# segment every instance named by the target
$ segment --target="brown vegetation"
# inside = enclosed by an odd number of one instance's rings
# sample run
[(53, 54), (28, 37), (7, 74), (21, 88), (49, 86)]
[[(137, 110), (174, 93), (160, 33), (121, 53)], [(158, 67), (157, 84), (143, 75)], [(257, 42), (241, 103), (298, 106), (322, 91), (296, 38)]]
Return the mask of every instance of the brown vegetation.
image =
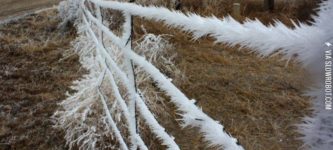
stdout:
[[(160, 23), (135, 18), (135, 37), (142, 35), (141, 24), (150, 32), (157, 34), (170, 34), (175, 47), (174, 53), (178, 53), (177, 65), (187, 77), (186, 82), (181, 82), (177, 84), (185, 93), (189, 97), (197, 100), (200, 107), (211, 116), (226, 126), (226, 130), (236, 137), (245, 148), (251, 150), (277, 150), (298, 149), (302, 143), (296, 138), (300, 136), (296, 131), (294, 125), (300, 122), (302, 117), (310, 113), (308, 99), (302, 96), (304, 75), (303, 71), (297, 64), (291, 63), (287, 66), (285, 61), (280, 61), (279, 57), (269, 58), (259, 58), (245, 49), (241, 49), (220, 44), (214, 44), (209, 38), (204, 38), (197, 41), (192, 41), (190, 36), (183, 33), (176, 29), (169, 29)], [(57, 108), (56, 104), (65, 98), (65, 93), (74, 80), (79, 78), (82, 71), (75, 55), (63, 60), (62, 54), (65, 50), (70, 48), (70, 41), (75, 38), (75, 33), (63, 34), (56, 29), (58, 21), (53, 11), (47, 14), (32, 15), (7, 25), (0, 26), (0, 96), (0, 149), (65, 149), (62, 131), (51, 128), (53, 124), (49, 118)], [(290, 18), (302, 21), (308, 21), (313, 8), (317, 5), (314, 1), (308, 1), (303, 6), (279, 5), (274, 12), (264, 12), (256, 2), (243, 3), (242, 13), (244, 17), (257, 17), (265, 23), (272, 23), (274, 19), (278, 19), (290, 25)], [(182, 149), (187, 150), (199, 150), (206, 149), (200, 135), (195, 134), (195, 129), (187, 129), (181, 130), (177, 123), (173, 106), (168, 103), (171, 116), (163, 117), (160, 121), (171, 135), (175, 136)], [(219, 17), (227, 15), (232, 9), (232, 0), (219, 1), (211, 0), (203, 5), (201, 0), (183, 0), (182, 11), (190, 11), (205, 15), (214, 14)], [(162, 148), (151, 143), (158, 141), (148, 134), (145, 139), (153, 150)]]
[[(226, 126), (227, 131), (240, 140), (240, 142), (246, 149), (253, 150), (262, 150), (297, 149), (303, 144), (296, 138), (300, 136), (296, 131), (295, 124), (300, 123), (302, 117), (309, 114), (309, 103), (307, 98), (302, 96), (302, 91), (305, 89), (302, 81), (305, 79), (303, 70), (297, 64), (291, 63), (287, 66), (285, 61), (281, 61), (279, 57), (269, 58), (259, 58), (254, 54), (245, 49), (233, 48), (219, 44), (214, 44), (210, 39), (202, 39), (198, 41), (192, 41), (188, 35), (182, 33), (178, 30), (173, 29), (161, 28), (162, 24), (143, 21), (137, 18), (136, 22), (145, 26), (148, 31), (158, 34), (168, 34), (173, 35), (172, 41), (175, 45), (175, 52), (178, 55), (176, 63), (188, 79), (177, 86), (190, 98), (198, 100), (198, 106), (202, 107), (205, 112)], [(196, 133), (196, 129), (191, 129), (179, 130), (180, 127), (175, 125), (170, 122), (165, 122), (166, 118), (161, 120), (169, 133), (176, 137), (176, 142), (180, 144), (182, 149), (189, 150), (196, 150), (207, 149), (202, 141), (202, 137)], [(140, 29), (137, 28), (135, 33), (140, 34)], [(177, 119), (176, 115), (169, 119)]]
[(30, 15), (23, 19), (18, 20), (9, 24), (0, 26), (0, 123), (0, 150), (19, 149), (21, 150), (26, 149), (65, 149), (65, 145), (62, 131), (52, 128), (53, 123), (50, 117), (57, 108), (57, 103), (66, 98), (65, 94), (69, 89), (73, 81), (80, 77), (80, 68), (76, 55), (66, 59), (61, 59), (65, 50), (71, 47), (70, 43), (75, 37), (74, 33), (63, 34), (56, 29), (60, 19), (57, 19), (55, 10), (42, 15)]
[[(139, 37), (142, 33), (140, 25), (144, 25), (148, 32), (159, 34), (170, 34), (172, 42), (176, 47), (174, 52), (178, 54), (177, 61), (178, 67), (184, 72), (187, 77), (187, 81), (177, 85), (186, 93), (189, 98), (196, 99), (200, 107), (211, 116), (225, 125), (227, 130), (234, 136), (239, 139), (241, 144), (247, 149), (252, 150), (278, 150), (297, 149), (303, 144), (297, 138), (301, 135), (297, 133), (295, 125), (301, 122), (302, 117), (310, 114), (308, 98), (302, 96), (302, 93), (305, 89), (303, 82), (306, 78), (303, 71), (297, 63), (291, 63), (287, 65), (287, 62), (280, 60), (280, 57), (268, 58), (259, 58), (254, 54), (250, 53), (247, 49), (235, 47), (231, 47), (221, 44), (214, 44), (210, 38), (203, 38), (197, 41), (191, 40), (191, 36), (176, 29), (169, 29), (162, 24), (138, 18), (134, 21), (136, 26), (135, 35)], [(286, 5), (278, 4), (276, 10), (272, 12), (263, 11), (261, 4), (256, 2), (243, 3), (243, 9), (242, 7), (243, 21), (246, 17), (253, 18), (257, 18), (267, 24), (279, 20), (288, 25), (292, 26), (290, 19), (297, 20), (308, 23), (311, 23), (311, 15), (315, 14), (314, 8), (319, 4), (314, 1), (307, 1), (298, 5)], [(183, 0), (182, 12), (195, 12), (202, 15), (208, 16), (213, 14), (221, 18), (230, 13), (232, 6), (232, 1), (214, 1), (204, 5), (204, 1), (188, 0)], [(176, 142), (180, 144), (182, 149), (189, 150), (196, 150), (207, 149), (204, 145), (200, 136), (196, 134), (195, 129), (191, 129), (179, 130), (171, 124), (165, 124), (166, 128), (172, 135), (176, 137)]]

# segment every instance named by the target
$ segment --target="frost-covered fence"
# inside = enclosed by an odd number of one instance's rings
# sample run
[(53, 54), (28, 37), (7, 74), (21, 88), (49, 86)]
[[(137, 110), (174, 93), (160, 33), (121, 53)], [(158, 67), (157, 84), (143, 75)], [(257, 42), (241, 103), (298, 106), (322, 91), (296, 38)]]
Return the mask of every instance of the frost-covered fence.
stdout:
[[(172, 84), (171, 80), (160, 72), (149, 60), (133, 51), (125, 42), (129, 35), (128, 21), (125, 22), (121, 38), (110, 30), (107, 23), (100, 19), (100, 12), (97, 8), (120, 10), (124, 15), (127, 21), (131, 15), (139, 16), (149, 20), (161, 21), (170, 27), (175, 27), (192, 34), (195, 39), (205, 36), (211, 36), (218, 42), (234, 45), (239, 45), (250, 48), (262, 56), (269, 56), (275, 54), (281, 54), (288, 60), (296, 55), (296, 59), (309, 71), (316, 83), (308, 94), (313, 97), (313, 103), (314, 111), (312, 116), (304, 118), (304, 123), (298, 125), (300, 133), (304, 135), (302, 139), (308, 148), (322, 150), (330, 150), (333, 145), (332, 139), (333, 135), (333, 113), (324, 109), (323, 100), (324, 90), (323, 86), (324, 62), (323, 57), (327, 42), (333, 43), (332, 17), (333, 11), (333, 0), (323, 1), (317, 15), (314, 19), (313, 25), (299, 24), (292, 29), (279, 22), (274, 25), (266, 26), (257, 20), (247, 20), (242, 24), (230, 17), (219, 19), (215, 17), (202, 17), (195, 14), (184, 14), (178, 11), (173, 11), (166, 8), (150, 6), (146, 7), (135, 4), (113, 1), (87, 0), (69, 0), (68, 16), (62, 17), (68, 20), (75, 19), (81, 37), (76, 44), (79, 53), (83, 59), (83, 64), (91, 73), (73, 88), (80, 92), (73, 95), (62, 104), (66, 110), (58, 113), (61, 126), (67, 129), (66, 137), (69, 144), (78, 143), (84, 144), (83, 148), (94, 148), (101, 134), (95, 134), (97, 130), (105, 130), (104, 134), (112, 132), (119, 146), (123, 149), (147, 148), (136, 128), (133, 111), (129, 106), (133, 99), (139, 114), (155, 135), (166, 146), (170, 149), (179, 149), (172, 136), (168, 135), (149, 109), (143, 92), (134, 90), (126, 63), (130, 60), (156, 82), (157, 86), (169, 96), (180, 112), (183, 126), (197, 127), (203, 136), (205, 141), (211, 145), (224, 149), (235, 150), (243, 148), (237, 144), (237, 140), (225, 132), (223, 126), (205, 114), (188, 98), (176, 87)], [(109, 126), (97, 129), (93, 126), (83, 126), (81, 120), (85, 120), (87, 115), (91, 112), (92, 104), (96, 99), (100, 100), (105, 115), (103, 120), (97, 120)], [(114, 120), (115, 116), (126, 118), (123, 122), (128, 132), (124, 133), (115, 122), (122, 120)], [(107, 89), (112, 89), (110, 94), (100, 89), (107, 80)], [(110, 95), (118, 102), (110, 107)], [(119, 112), (111, 111), (119, 105)], [(74, 117), (75, 121), (69, 121)], [(101, 114), (95, 112), (91, 114)], [(128, 135), (130, 140), (126, 140)], [(94, 121), (94, 118), (89, 118)]]
[[(138, 115), (143, 119), (145, 124), (161, 143), (169, 149), (174, 150), (179, 149), (173, 137), (166, 132), (163, 126), (161, 126), (147, 104), (145, 93), (135, 85), (136, 81), (134, 74), (133, 64), (141, 69), (147, 76), (153, 80), (158, 88), (170, 97), (171, 101), (177, 108), (183, 127), (196, 127), (202, 135), (204, 140), (210, 146), (228, 150), (242, 150), (243, 148), (238, 144), (237, 140), (225, 131), (223, 125), (209, 117), (200, 108), (195, 105), (195, 100), (191, 100), (184, 94), (173, 84), (171, 79), (166, 76), (156, 67), (150, 62), (157, 56), (153, 56), (148, 59), (147, 56), (142, 56), (133, 51), (129, 43), (131, 39), (131, 13), (127, 11), (122, 11), (125, 21), (122, 27), (121, 37), (109, 28), (109, 22), (105, 21), (101, 10), (104, 6), (99, 4), (99, 1), (79, 0), (70, 0), (61, 4), (60, 9), (61, 14), (65, 21), (71, 20), (75, 22), (79, 35), (75, 44), (76, 51), (80, 55), (82, 64), (90, 73), (83, 79), (77, 82), (73, 89), (79, 92), (69, 95), (68, 99), (61, 103), (64, 109), (59, 111), (54, 115), (58, 121), (58, 126), (66, 130), (66, 139), (70, 148), (77, 146), (82, 149), (95, 149), (96, 147), (113, 148), (117, 147), (124, 150), (130, 149), (134, 150), (139, 148), (144, 150), (148, 148), (140, 134), (136, 119)], [(100, 141), (99, 139), (105, 136), (112, 136), (112, 141)]]
[(257, 20), (248, 20), (242, 24), (230, 17), (226, 17), (222, 20), (215, 17), (202, 17), (195, 14), (185, 14), (175, 11), (171, 11), (165, 8), (149, 7), (145, 7), (137, 5), (112, 1), (106, 1), (90, 0), (95, 4), (105, 8), (109, 8), (127, 12), (133, 15), (139, 16), (144, 18), (163, 22), (170, 27), (175, 27), (192, 34), (195, 39), (205, 36), (211, 36), (218, 42), (229, 44), (232, 46), (238, 44), (242, 46), (250, 48), (262, 56), (269, 56), (275, 54), (282, 54), (288, 61), (297, 54), (296, 61), (300, 62), (303, 66), (312, 76), (315, 85), (311, 86), (311, 90), (305, 93), (313, 98), (313, 105), (314, 111), (312, 115), (304, 118), (304, 123), (298, 125), (300, 133), (304, 135), (301, 139), (304, 141), (306, 147), (313, 149), (324, 150), (330, 150), (333, 146), (332, 138), (333, 136), (333, 112), (324, 109), (325, 104), (324, 95), (324, 76), (325, 72), (324, 67), (325, 65), (324, 52), (327, 47), (324, 43), (328, 42), (333, 43), (332, 17), (333, 13), (333, 0), (322, 1), (317, 16), (314, 17), (314, 21), (312, 25), (302, 24), (295, 24), (293, 29), (286, 26), (282, 23), (278, 21), (273, 25), (266, 26)]

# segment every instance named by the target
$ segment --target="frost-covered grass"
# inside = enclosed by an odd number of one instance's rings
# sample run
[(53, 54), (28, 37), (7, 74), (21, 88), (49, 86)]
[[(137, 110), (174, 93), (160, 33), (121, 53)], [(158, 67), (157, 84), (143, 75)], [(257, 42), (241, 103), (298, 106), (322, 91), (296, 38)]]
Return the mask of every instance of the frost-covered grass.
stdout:
[[(168, 68), (175, 68), (169, 60), (164, 62), (163, 57), (157, 57), (157, 61), (152, 63), (177, 84), (188, 96), (197, 100), (197, 105), (215, 119), (221, 121), (232, 135), (238, 138), (243, 146), (247, 149), (297, 149), (301, 143), (295, 139), (298, 135), (292, 125), (300, 121), (299, 117), (303, 115), (308, 107), (308, 103), (300, 94), (303, 88), (301, 74), (302, 70), (292, 62), (285, 68), (285, 62), (279, 62), (278, 57), (259, 59), (252, 54), (219, 44), (215, 45), (208, 39), (196, 41), (191, 41), (189, 36), (176, 29), (166, 28), (163, 24), (145, 20), (136, 17), (135, 23), (136, 41), (145, 33), (147, 38), (143, 38), (136, 43), (155, 41), (168, 42), (168, 46), (147, 44), (139, 47), (163, 47), (171, 49), (164, 51), (158, 51), (163, 54), (154, 54), (154, 57), (162, 55), (170, 59), (186, 76), (187, 80), (179, 82), (173, 72)], [(61, 31), (55, 30), (58, 24), (56, 14), (52, 10), (52, 14), (46, 13), (24, 17), (18, 21), (14, 21), (6, 25), (0, 25), (0, 47), (2, 55), (0, 77), (2, 85), (0, 90), (3, 100), (0, 105), (1, 117), (0, 126), (1, 146), (7, 147), (7, 144), (23, 149), (32, 146), (48, 149), (53, 146), (62, 149), (66, 149), (63, 138), (63, 132), (55, 132), (51, 128), (52, 122), (48, 118), (56, 107), (56, 103), (64, 99), (65, 90), (69, 90), (72, 95), (74, 91), (67, 89), (67, 86), (72, 85), (71, 81), (78, 78), (77, 73), (85, 70), (77, 64), (77, 57), (68, 51), (65, 57), (61, 58), (63, 46), (68, 47), (68, 41), (73, 40), (74, 33), (64, 35)], [(201, 137), (193, 129), (183, 129), (178, 126), (175, 119), (179, 119), (173, 105), (163, 93), (155, 89), (156, 85), (145, 74), (137, 74), (143, 76), (142, 93), (151, 98), (145, 100), (149, 108), (155, 115), (158, 120), (175, 139), (182, 149), (207, 149)], [(145, 124), (143, 119), (139, 117), (140, 131), (144, 141), (150, 145), (150, 149), (164, 149), (154, 135), (149, 132), (149, 127)], [(112, 148), (117, 149), (117, 143), (106, 135), (102, 140), (109, 139), (104, 142)], [(88, 135), (96, 130), (100, 133), (99, 128), (92, 128), (84, 135)], [(102, 114), (103, 107), (101, 99), (96, 99), (99, 103), (99, 109)], [(116, 115), (113, 121), (124, 120), (120, 115)], [(101, 91), (112, 98), (112, 92)], [(148, 55), (149, 51), (138, 51), (138, 53)], [(109, 124), (106, 116), (102, 123)], [(47, 34), (51, 31), (58, 34)], [(104, 81), (103, 86), (110, 83)], [(266, 14), (267, 18), (274, 15)], [(138, 72), (144, 71), (137, 67)], [(146, 32), (140, 26), (144, 25)], [(121, 114), (116, 111), (111, 114)], [(113, 26), (119, 26), (112, 22)], [(190, 2), (186, 7), (191, 6)]]
[[(141, 56), (131, 50), (131, 47), (127, 45), (130, 34), (131, 16), (124, 13), (125, 20), (122, 37), (118, 37), (104, 25), (103, 18), (99, 7), (92, 9), (89, 2), (87, 7), (83, 1), (72, 1), (69, 3), (63, 2), (60, 8), (66, 15), (62, 15), (65, 22), (71, 21), (74, 16), (79, 32), (88, 38), (79, 37), (79, 42), (85, 42), (77, 45), (81, 53), (81, 57), (89, 59), (82, 62), (90, 73), (84, 80), (79, 81), (73, 89), (79, 91), (71, 96), (61, 104), (65, 110), (57, 112), (54, 117), (58, 118), (59, 126), (66, 129), (66, 137), (71, 149), (74, 144), (80, 145), (80, 149), (91, 149), (103, 145), (104, 141), (98, 139), (98, 135), (109, 134), (114, 135), (119, 144), (121, 149), (135, 148), (148, 149), (136, 130), (136, 113), (135, 109), (137, 108), (156, 137), (160, 139), (162, 144), (168, 147), (168, 149), (179, 149), (173, 138), (166, 133), (163, 127), (159, 125), (153, 114), (148, 108), (143, 100), (145, 95), (135, 86), (136, 79), (134, 73), (133, 63), (141, 68), (147, 73), (161, 90), (171, 97), (171, 101), (175, 104), (181, 116), (182, 126), (196, 127), (200, 129), (205, 141), (211, 146), (232, 150), (237, 149), (243, 149), (231, 135), (225, 132), (224, 127), (204, 113), (194, 104), (196, 100), (191, 100), (187, 97), (172, 83), (170, 79), (161, 73), (150, 61), (156, 61), (156, 55), (153, 53), (158, 53), (157, 48), (152, 45), (151, 49), (153, 54), (146, 60), (145, 56)], [(121, 105), (120, 109), (127, 125), (128, 135), (120, 132), (122, 130), (116, 124), (112, 116), (108, 103), (113, 99)], [(101, 87), (105, 80), (109, 80), (114, 97), (109, 100), (106, 99), (107, 95), (103, 94)], [(143, 40), (141, 45), (145, 45), (156, 42), (161, 42), (159, 37), (149, 41)], [(110, 130), (102, 130), (100, 134), (97, 134), (98, 124), (100, 128), (110, 128)], [(91, 119), (95, 121), (86, 120), (89, 114), (98, 114)], [(65, 10), (67, 6), (72, 6), (69, 16)], [(94, 106), (99, 108), (102, 106), (102, 112), (95, 112)], [(92, 124), (88, 122), (98, 122), (101, 118), (105, 123)], [(127, 136), (131, 143), (127, 145), (124, 140)], [(125, 89), (125, 95), (121, 95), (121, 89)], [(95, 12), (95, 18), (89, 11)], [(154, 36), (144, 37), (152, 39)], [(102, 104), (96, 103), (100, 99)], [(127, 97), (127, 106), (124, 98)], [(92, 23), (97, 26), (91, 26)], [(97, 142), (102, 141), (102, 144)], [(143, 53), (147, 52), (146, 49)], [(119, 86), (120, 83), (123, 87)]]
[(57, 103), (66, 98), (65, 94), (72, 82), (80, 77), (84, 70), (80, 70), (80, 66), (77, 55), (73, 55), (64, 59), (59, 60), (62, 56), (64, 51), (72, 47), (70, 43), (76, 37), (72, 29), (65, 34), (56, 28), (60, 21), (55, 10), (48, 10), (37, 14), (30, 14), (17, 20), (12, 20), (6, 23), (0, 25), (0, 79), (1, 84), (0, 95), (0, 149), (11, 149), (12, 146), (18, 149), (25, 149), (29, 148), (40, 149), (65, 149), (64, 131), (52, 128), (53, 123), (50, 117), (57, 108)]
[(242, 24), (230, 17), (219, 19), (215, 17), (209, 17), (205, 18), (194, 14), (185, 14), (175, 11), (171, 11), (165, 8), (151, 7), (144, 7), (127, 3), (111, 2), (100, 1), (92, 0), (94, 3), (104, 7), (125, 11), (133, 15), (137, 15), (145, 18), (163, 22), (170, 27), (180, 28), (183, 31), (191, 33), (195, 39), (205, 36), (209, 36), (215, 38), (216, 42), (226, 43), (232, 46), (239, 44), (244, 47), (250, 48), (262, 56), (268, 56), (274, 54), (282, 54), (285, 58), (290, 59), (297, 54), (296, 59), (311, 73), (315, 83), (313, 92), (307, 92), (314, 98), (314, 115), (311, 119), (305, 118), (305, 123), (299, 126), (304, 137), (302, 138), (306, 145), (314, 149), (328, 149), (333, 146), (329, 137), (332, 137), (331, 126), (331, 122), (329, 118), (331, 112), (323, 110), (321, 106), (322, 88), (317, 89), (323, 82), (321, 76), (325, 72), (322, 68), (323, 62), (322, 56), (325, 49), (325, 42), (331, 42), (332, 29), (329, 28), (332, 23), (330, 19), (333, 9), (333, 1), (329, 0), (322, 3), (317, 17), (315, 17), (313, 25), (302, 24), (294, 24), (295, 28), (292, 29), (278, 21), (273, 25), (266, 26), (257, 20), (247, 20)]
[[(187, 30), (188, 27), (192, 33), (193, 32), (196, 37), (197, 38), (207, 34), (213, 34), (213, 38), (217, 36), (215, 32), (215, 30), (211, 32), (209, 26), (208, 27), (207, 29), (207, 25), (212, 25), (214, 26), (214, 24), (218, 23), (218, 19), (214, 20), (216, 18), (209, 18), (212, 19), (205, 22), (204, 20), (204, 25), (200, 24), (201, 18), (198, 16), (192, 15), (190, 19), (185, 18), (188, 16), (183, 16), (180, 14), (176, 14), (178, 15), (177, 19), (184, 20), (182, 19), (188, 20), (187, 24), (176, 24), (179, 23), (179, 20), (169, 24), (172, 27), (175, 23), (177, 27), (182, 26), (183, 29)], [(162, 85), (159, 85), (162, 89), (166, 90), (168, 94), (175, 92), (173, 96), (178, 95), (179, 93), (177, 94), (177, 90), (175, 91), (171, 91), (170, 88), (173, 89), (172, 85), (163, 85), (165, 83), (168, 83), (167, 78), (162, 78), (164, 77), (159, 76), (159, 72), (158, 70), (154, 70), (153, 66), (151, 66), (148, 64), (141, 58), (130, 52), (127, 52), (122, 55), (130, 56), (129, 57), (136, 61), (136, 63), (144, 69), (151, 74), (154, 80), (163, 83)], [(212, 131), (208, 131), (206, 126), (205, 128), (206, 123), (201, 124), (197, 124), (193, 121), (189, 121), (191, 126), (192, 125), (197, 126), (207, 129), (202, 132), (210, 133), (218, 131), (216, 130)], [(233, 36), (235, 36), (234, 39), (229, 39), (228, 43), (233, 44), (232, 42), (237, 41), (234, 43), (240, 43), (245, 41), (243, 40), (235, 40), (238, 39), (243, 36), (237, 36), (237, 31), (236, 34), (232, 33)], [(236, 26), (241, 27), (242, 26), (235, 21), (229, 18), (229, 21), (228, 19), (224, 20), (226, 25), (229, 24), (238, 25)], [(218, 138), (214, 136), (210, 137), (211, 135), (207, 134), (205, 138), (210, 142), (215, 141), (220, 138)], [(112, 36), (114, 35), (108, 35), (113, 39), (109, 42), (113, 42), (117, 43), (120, 48), (122, 44), (118, 44), (122, 41), (116, 38)], [(258, 42), (252, 45), (252, 47), (250, 41), (248, 43), (246, 40), (244, 45), (248, 45), (252, 48), (259, 48), (261, 46), (255, 47), (255, 45), (259, 43)], [(220, 141), (216, 143), (213, 144), (222, 146), (220, 145), (226, 146), (227, 144), (231, 142)], [(150, 58), (147, 59), (151, 61), (156, 59), (156, 54), (152, 54)], [(135, 12), (134, 6), (132, 10), (131, 8), (131, 13), (135, 13), (133, 14), (139, 13), (144, 14), (144, 12), (140, 11)], [(93, 17), (89, 16), (87, 20), (92, 20), (94, 23), (98, 25), (98, 21), (94, 21)], [(106, 33), (108, 34), (107, 29), (103, 29), (101, 25), (97, 27), (101, 29)], [(257, 23), (253, 21), (254, 25), (262, 26), (260, 27), (264, 28), (266, 27), (259, 23), (258, 24), (254, 24)], [(90, 38), (93, 38), (94, 31), (89, 31), (90, 35)], [(267, 54), (273, 52), (274, 47), (270, 49), (269, 48)], [(103, 55), (107, 54), (108, 52), (107, 48), (106, 50), (102, 50)], [(221, 41), (220, 42), (228, 38), (229, 37), (224, 37), (220, 39), (216, 39)], [(163, 18), (168, 21), (172, 20), (171, 14), (169, 18)], [(251, 22), (245, 25), (251, 29)], [(195, 24), (195, 20), (199, 20), (199, 24)], [(100, 44), (104, 44), (95, 41), (95, 44), (99, 45)], [(98, 78), (96, 78), (92, 80), (104, 79), (102, 77)], [(165, 9), (163, 14), (168, 14), (168, 13)], [(103, 47), (99, 46), (101, 48), (95, 48), (98, 49), (103, 49)], [(157, 15), (155, 19), (161, 17)], [(192, 25), (195, 28), (190, 29)], [(223, 32), (220, 34), (228, 34)], [(98, 28), (93, 30), (98, 31)], [(95, 39), (99, 38), (96, 35)], [(107, 63), (111, 63), (113, 62), (108, 62), (109, 61), (108, 59)], [(196, 113), (190, 113), (189, 115), (194, 114)], [(117, 7), (117, 5), (115, 6), (113, 5), (112, 7)], [(266, 49), (267, 47), (266, 45), (266, 47), (261, 49)], [(144, 51), (141, 53), (143, 54), (146, 52)], [(104, 66), (104, 68), (106, 67), (107, 68), (109, 66)], [(200, 118), (197, 120), (202, 121)], [(281, 25), (283, 31), (283, 25)], [(201, 28), (205, 26), (205, 29)], [(212, 121), (211, 124), (215, 124)], [(230, 30), (233, 31), (231, 28), (230, 26)], [(182, 99), (187, 99), (186, 97)], [(244, 37), (245, 39), (248, 37)], [(267, 53), (263, 53), (264, 55)], [(106, 110), (108, 109), (104, 109), (104, 111)], [(101, 74), (102, 72), (98, 73)], [(201, 115), (196, 114), (199, 116)], [(196, 117), (194, 120), (197, 119)], [(145, 42), (145, 40), (142, 41)], [(223, 133), (220, 134), (223, 135)], [(265, 32), (267, 31), (262, 31)], [(152, 49), (154, 48), (153, 46)], [(146, 69), (149, 68), (151, 69)], [(90, 84), (93, 85), (95, 84)]]
[[(72, 148), (78, 147), (80, 149), (111, 148), (132, 149), (138, 147), (141, 149), (148, 149), (141, 138), (136, 132), (136, 122), (132, 120), (131, 110), (130, 106), (132, 97), (138, 104), (136, 105), (137, 111), (144, 121), (156, 136), (162, 141), (162, 145), (165, 145), (171, 149), (179, 149), (173, 140), (156, 121), (154, 115), (144, 103), (148, 103), (142, 99), (145, 94), (149, 93), (156, 96), (153, 91), (146, 92), (148, 85), (137, 94), (133, 90), (129, 79), (123, 70), (126, 70), (126, 59), (124, 59), (124, 51), (114, 46), (108, 38), (102, 36), (98, 29), (88, 24), (87, 20), (84, 16), (81, 21), (76, 20), (78, 30), (80, 35), (75, 43), (75, 53), (80, 54), (82, 66), (90, 72), (84, 78), (76, 82), (72, 89), (78, 91), (70, 96), (65, 101), (60, 104), (64, 109), (55, 113), (54, 117), (57, 121), (57, 126), (65, 129), (67, 144)], [(163, 50), (172, 47), (169, 43), (160, 36), (156, 36), (151, 34), (147, 34), (137, 42), (135, 49), (142, 54), (146, 53), (150, 61), (157, 63), (167, 62), (172, 64), (172, 60), (163, 58), (166, 60), (156, 58), (157, 52), (160, 56)], [(149, 76), (143, 72), (136, 69), (137, 82), (140, 87), (144, 84), (150, 85), (142, 81)], [(126, 43), (130, 30), (124, 30), (123, 39)], [(148, 104), (156, 108), (156, 102), (151, 100)], [(71, 15), (60, 15), (66, 18), (71, 18)], [(73, 10), (78, 9), (77, 5), (73, 5)], [(73, 19), (64, 19), (65, 23)], [(145, 100), (155, 98), (148, 96)], [(106, 138), (111, 137), (111, 142)], [(159, 47), (159, 51), (153, 51), (157, 49)], [(177, 68), (172, 68), (169, 72)], [(68, 6), (63, 2), (64, 6)], [(115, 142), (120, 144), (113, 144)], [(158, 101), (158, 99), (153, 100)]]

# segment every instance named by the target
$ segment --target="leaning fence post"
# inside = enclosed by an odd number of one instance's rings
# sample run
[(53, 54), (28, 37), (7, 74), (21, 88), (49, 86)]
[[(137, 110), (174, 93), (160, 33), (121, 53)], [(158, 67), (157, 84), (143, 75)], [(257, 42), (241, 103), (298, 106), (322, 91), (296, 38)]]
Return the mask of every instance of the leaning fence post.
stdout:
[(237, 1), (233, 3), (232, 16), (236, 19), (240, 19), (241, 17), (241, 13), (240, 8), (241, 10), (241, 4), (239, 0), (237, 0)]
[[(103, 16), (101, 11), (101, 7), (96, 5), (95, 4), (96, 10), (96, 16), (99, 21), (99, 22), (103, 24)], [(101, 29), (98, 29), (98, 37), (103, 46), (104, 46), (104, 44), (103, 33)]]
[[(138, 132), (136, 116), (136, 97), (137, 89), (136, 82), (135, 69), (133, 63), (131, 59), (126, 57), (124, 58), (125, 62), (125, 66), (126, 72), (130, 82), (130, 89), (129, 94), (130, 92), (128, 106), (132, 124), (133, 125), (128, 128), (133, 128), (130, 130), (134, 131)], [(134, 32), (133, 31), (133, 18), (130, 13), (124, 12), (123, 14), (125, 18), (125, 22), (123, 28), (123, 35), (122, 40), (124, 41), (125, 45), (125, 54), (126, 52), (131, 50), (133, 45), (132, 41)], [(137, 149), (137, 145), (133, 145), (132, 149)], [(137, 143), (134, 141), (135, 137), (132, 137), (132, 143)], [(130, 4), (136, 0), (129, 0)]]

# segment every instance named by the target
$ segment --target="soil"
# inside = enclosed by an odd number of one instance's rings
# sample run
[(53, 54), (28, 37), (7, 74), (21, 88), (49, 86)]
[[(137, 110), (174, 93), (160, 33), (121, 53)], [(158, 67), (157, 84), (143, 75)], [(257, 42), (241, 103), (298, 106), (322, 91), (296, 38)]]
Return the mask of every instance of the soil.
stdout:
[(49, 7), (56, 4), (60, 2), (60, 0), (0, 0), (0, 19), (2, 19), (8, 16), (12, 16), (19, 15), (25, 13), (30, 12), (34, 10), (44, 8)]

